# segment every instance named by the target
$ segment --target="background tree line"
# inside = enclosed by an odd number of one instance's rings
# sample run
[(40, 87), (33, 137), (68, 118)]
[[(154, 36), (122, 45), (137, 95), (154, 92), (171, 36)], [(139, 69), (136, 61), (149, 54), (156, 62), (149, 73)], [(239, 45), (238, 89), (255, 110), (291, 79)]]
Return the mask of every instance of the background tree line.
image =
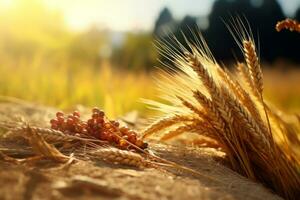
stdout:
[[(251, 0), (217, 0), (213, 5), (211, 12), (207, 17), (186, 16), (181, 21), (177, 21), (173, 18), (172, 14), (168, 8), (164, 8), (161, 12), (155, 24), (153, 35), (156, 37), (168, 40), (171, 34), (174, 34), (180, 42), (186, 45), (182, 32), (189, 40), (193, 40), (192, 32), (197, 32), (197, 27), (199, 27), (210, 48), (214, 55), (218, 60), (227, 61), (234, 59), (235, 56), (239, 58), (240, 56), (238, 47), (226, 27), (223, 20), (228, 23), (231, 17), (241, 16), (246, 18), (251, 26), (254, 37), (259, 40), (260, 55), (263, 60), (270, 62), (283, 58), (293, 61), (300, 61), (299, 53), (300, 47), (300, 38), (297, 34), (287, 31), (282, 32), (280, 33), (276, 32), (275, 27), (276, 22), (285, 18), (286, 18), (280, 6), (276, 0), (259, 0), (255, 1)], [(300, 21), (300, 9), (299, 7), (294, 18)]]

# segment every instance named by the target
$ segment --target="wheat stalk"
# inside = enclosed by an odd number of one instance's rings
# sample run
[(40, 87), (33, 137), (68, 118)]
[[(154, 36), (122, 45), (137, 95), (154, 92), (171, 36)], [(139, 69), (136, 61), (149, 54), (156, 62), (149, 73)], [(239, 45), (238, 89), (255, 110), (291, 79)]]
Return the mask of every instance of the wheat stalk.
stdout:
[(254, 43), (250, 40), (245, 40), (243, 41), (244, 53), (247, 65), (248, 66), (252, 81), (253, 82), (251, 90), (252, 89), (254, 93), (255, 94), (262, 94), (263, 90), (263, 78), (262, 73), (259, 62), (258, 57), (256, 53), (255, 47)]

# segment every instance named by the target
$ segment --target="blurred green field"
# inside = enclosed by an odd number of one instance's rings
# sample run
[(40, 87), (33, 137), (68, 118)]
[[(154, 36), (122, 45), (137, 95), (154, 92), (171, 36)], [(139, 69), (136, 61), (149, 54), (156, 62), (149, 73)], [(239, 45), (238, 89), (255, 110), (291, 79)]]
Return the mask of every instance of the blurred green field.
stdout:
[(62, 109), (67, 109), (78, 105), (91, 106), (98, 106), (102, 108), (112, 117), (120, 115), (133, 110), (145, 111), (145, 106), (139, 102), (141, 98), (154, 98), (155, 94), (154, 84), (149, 74), (143, 73), (126, 72), (118, 70), (113, 70), (108, 63), (103, 63), (97, 70), (90, 68), (84, 68), (75, 70), (65, 67), (52, 68), (50, 67), (45, 67), (40, 63), (33, 63), (29, 64), (24, 64), (17, 66), (0, 66), (0, 72), (1, 76), (0, 83), (0, 94), (6, 96), (10, 96), (46, 105), (55, 106)]

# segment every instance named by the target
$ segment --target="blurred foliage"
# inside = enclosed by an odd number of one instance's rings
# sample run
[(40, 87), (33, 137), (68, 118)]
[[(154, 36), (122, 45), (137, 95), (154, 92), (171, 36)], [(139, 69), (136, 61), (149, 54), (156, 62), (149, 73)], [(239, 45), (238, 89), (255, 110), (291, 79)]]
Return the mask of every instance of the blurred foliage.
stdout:
[(127, 33), (125, 37), (123, 45), (120, 47), (115, 49), (114, 52), (112, 59), (112, 63), (113, 63), (122, 67), (123, 68), (133, 70), (142, 70), (154, 68), (152, 67), (155, 66), (158, 55), (156, 50), (153, 44), (153, 39), (151, 34), (147, 33)]
[(12, 96), (30, 101), (54, 106), (65, 109), (78, 105), (91, 106), (89, 107), (98, 106), (106, 111), (110, 117), (114, 117), (119, 116), (133, 110), (145, 112), (145, 105), (139, 102), (141, 97), (154, 99), (155, 93), (153, 81), (149, 78), (149, 74), (143, 73), (124, 72), (120, 70), (113, 70), (109, 63), (102, 63), (100, 68), (96, 69), (89, 67), (82, 68), (79, 70), (74, 70), (71, 68), (66, 68), (63, 62), (55, 68), (46, 67), (42, 60), (37, 57), (31, 63), (27, 62), (18, 63), (16, 66), (0, 66), (0, 72), (1, 76), (0, 83), (0, 95)]
[[(234, 59), (233, 55), (242, 58), (238, 47), (226, 27), (224, 23), (230, 23), (230, 18), (239, 16), (242, 18), (246, 18), (252, 28), (253, 34), (257, 42), (259, 41), (260, 54), (261, 58), (267, 61), (273, 61), (279, 58), (289, 59), (295, 61), (300, 61), (299, 53), (299, 48), (300, 38), (297, 34), (286, 31), (279, 33), (274, 28), (277, 21), (282, 20), (286, 17), (283, 12), (279, 4), (276, 0), (216, 0), (213, 5), (210, 14), (207, 16), (187, 16), (179, 21), (174, 20), (170, 11), (166, 8), (162, 10), (156, 22), (156, 27), (154, 29), (154, 34), (169, 41), (168, 37), (173, 34), (176, 36), (181, 43), (187, 46), (184, 38), (182, 35), (183, 32), (189, 41), (193, 41), (194, 38), (191, 32), (197, 32), (198, 28), (197, 27), (198, 25), (216, 59), (226, 61)], [(299, 18), (300, 12), (300, 7), (296, 14), (295, 18)], [(167, 35), (165, 30), (171, 30)], [(203, 24), (208, 26), (203, 26)]]
[[(145, 106), (138, 102), (141, 97), (152, 98), (154, 94), (153, 84), (147, 74), (113, 69), (108, 61), (109, 51), (107, 47), (110, 43), (107, 31), (101, 31), (94, 27), (84, 32), (73, 32), (68, 29), (61, 14), (55, 11), (47, 9), (39, 0), (18, 0), (8, 8), (0, 10), (0, 95), (11, 96), (48, 105), (56, 106), (64, 109), (80, 104), (87, 106), (98, 106), (106, 110), (109, 116), (114, 117), (136, 109), (141, 111), (145, 111)], [(151, 44), (151, 40), (147, 34), (139, 36), (128, 35), (126, 47), (131, 48), (122, 59), (126, 59), (127, 67), (132, 66), (142, 68), (149, 57), (154, 58), (153, 51), (148, 48)], [(119, 59), (120, 65), (124, 62)], [(136, 61), (132, 62), (137, 56)]]

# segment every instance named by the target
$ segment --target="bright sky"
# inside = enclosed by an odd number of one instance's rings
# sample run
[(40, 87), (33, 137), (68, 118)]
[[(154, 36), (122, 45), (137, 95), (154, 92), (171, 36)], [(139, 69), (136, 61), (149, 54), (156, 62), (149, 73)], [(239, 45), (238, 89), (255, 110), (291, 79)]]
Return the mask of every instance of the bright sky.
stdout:
[(83, 29), (92, 24), (102, 25), (102, 26), (111, 28), (111, 29), (120, 31), (136, 29), (139, 30), (150, 30), (153, 26), (156, 18), (162, 8), (167, 5), (177, 18), (188, 14), (195, 15), (204, 14), (208, 13), (213, 2), (212, 0), (203, 0), (199, 1), (191, 0), (86, 0), (82, 1), (78, 0), (43, 0), (52, 7), (61, 9), (65, 15), (67, 21), (74, 29)]
[[(67, 23), (72, 28), (76, 30), (82, 30), (94, 25), (99, 25), (116, 31), (139, 30), (150, 30), (153, 26), (158, 14), (163, 7), (167, 6), (171, 11), (175, 17), (179, 18), (185, 16), (186, 14), (195, 15), (205, 15), (209, 13), (214, 0), (43, 0), (50, 8), (59, 9), (64, 15)], [(288, 15), (292, 15), (300, 5), (300, 0), (278, 0), (282, 5), (284, 10)], [(5, 4), (9, 4), (15, 0), (0, 0), (0, 3)]]

